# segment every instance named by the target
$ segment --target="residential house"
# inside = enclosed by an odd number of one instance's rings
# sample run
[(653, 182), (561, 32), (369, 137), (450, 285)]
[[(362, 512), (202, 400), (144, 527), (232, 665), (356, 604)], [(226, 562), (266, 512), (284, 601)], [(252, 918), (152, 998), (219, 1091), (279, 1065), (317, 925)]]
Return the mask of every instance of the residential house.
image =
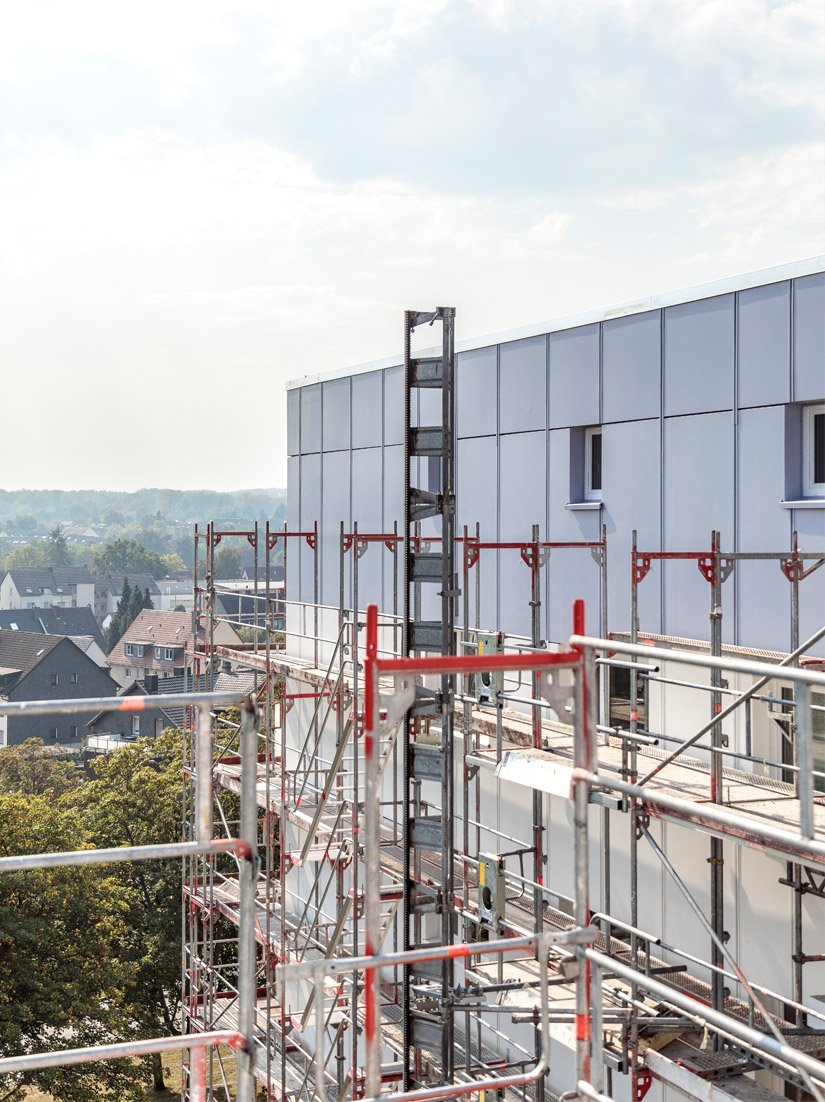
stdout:
[[(156, 737), (167, 727), (178, 726), (177, 722), (167, 710), (145, 709), (124, 712), (116, 709), (99, 711), (87, 724), (88, 737), (87, 748), (94, 754), (105, 753), (139, 737)], [(134, 682), (118, 691), (118, 697), (147, 696), (158, 692), (158, 675), (148, 675), (144, 682)]]
[[(107, 658), (113, 676), (121, 686), (125, 687), (135, 681), (144, 681), (147, 675), (156, 674), (160, 681), (193, 669), (196, 641), (202, 646), (205, 641), (205, 634), (202, 627), (198, 630), (197, 641), (193, 630), (192, 615), (188, 613), (150, 609), (140, 612)], [(214, 639), (217, 645), (234, 646), (240, 643), (240, 638), (230, 624), (218, 623)]]
[(0, 583), (0, 610), (44, 608), (56, 608), (95, 607), (95, 586), (93, 577), (85, 567), (71, 567), (61, 568), (48, 566), (15, 569), (6, 571)]
[[(0, 700), (14, 702), (114, 696), (118, 687), (110, 674), (95, 663), (71, 638), (17, 630), (0, 630)], [(30, 738), (41, 738), (45, 744), (78, 745), (84, 736), (88, 716), (79, 714), (37, 716), (23, 714), (0, 717), (0, 745), (18, 744)]]
[(67, 608), (54, 607), (47, 608), (0, 610), (0, 630), (21, 631), (50, 635), (70, 636), (100, 667), (107, 667), (105, 638), (90, 607)]

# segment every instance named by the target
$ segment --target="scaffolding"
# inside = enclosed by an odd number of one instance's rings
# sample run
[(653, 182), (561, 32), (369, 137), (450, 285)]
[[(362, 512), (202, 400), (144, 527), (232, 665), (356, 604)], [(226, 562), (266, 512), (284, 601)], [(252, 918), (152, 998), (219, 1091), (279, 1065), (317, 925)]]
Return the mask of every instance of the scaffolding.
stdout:
[[(254, 1070), (267, 1099), (428, 1098), (487, 1092), (540, 1099), (555, 1094), (643, 1099), (655, 1082), (693, 1096), (770, 1102), (787, 1090), (824, 1098), (825, 1013), (803, 981), (805, 968), (825, 961), (812, 937), (822, 919), (802, 909), (825, 899), (825, 772), (814, 767), (815, 733), (825, 711), (823, 662), (807, 657), (825, 631), (800, 641), (800, 587), (825, 559), (798, 548), (760, 553), (727, 552), (717, 531), (703, 551), (645, 551), (633, 537), (629, 565), (631, 624), (612, 632), (607, 613), (607, 530), (591, 541), (553, 541), (536, 525), (508, 540), (486, 541), (478, 524), (455, 531), (451, 455), (452, 313), (439, 311), (405, 317), (407, 479), (403, 524), (383, 533), (340, 522), (335, 531), (200, 532), (207, 566), (199, 606), (205, 624), (217, 618), (209, 548), (226, 536), (305, 549), (301, 582), (313, 600), (297, 600), (287, 573), (284, 633), (274, 632), (268, 567), (257, 593), (263, 637), (242, 649), (208, 644), (199, 658), (205, 669), (219, 659), (260, 670), (261, 723), (256, 798), (260, 810)], [(742, 848), (786, 862), (780, 882), (793, 892), (788, 984), (767, 984), (740, 963), (725, 922)], [(789, 585), (792, 646), (788, 655), (751, 654), (723, 642), (725, 584), (741, 561), (774, 561)], [(708, 586), (709, 634), (705, 644), (642, 632), (638, 592), (654, 564), (680, 560), (697, 568)], [(555, 645), (543, 639), (542, 606), (552, 585), (554, 553), (569, 550), (598, 575), (597, 635), (584, 635), (581, 605), (569, 641)], [(486, 553), (512, 557), (511, 576), (522, 576), (531, 634), (521, 637), (482, 622), (482, 565)], [(644, 862), (652, 862), (699, 929), (707, 949), (665, 934), (645, 915)], [(215, 858), (190, 860), (187, 899), (201, 893), (189, 920), (202, 926), (213, 913), (238, 923)], [(219, 972), (203, 968), (185, 1003), (193, 1032), (230, 1019), (237, 991), (218, 997)], [(706, 884), (696, 885), (662, 835), (688, 827), (693, 850), (708, 844)], [(692, 715), (707, 716), (685, 732), (662, 707), (658, 728), (651, 719), (654, 694), (689, 693)], [(410, 393), (421, 387), (442, 390), (442, 422), (437, 427), (412, 425)], [(231, 735), (210, 776), (217, 804), (240, 788)], [(408, 337), (423, 322), (444, 325), (442, 358), (415, 360)], [(339, 606), (319, 602), (321, 542), (326, 556), (338, 554)], [(775, 755), (756, 744), (763, 713), (782, 716), (783, 744)], [(414, 483), (419, 457), (440, 459), (441, 488), (422, 491)], [(523, 793), (530, 818), (502, 822), (503, 790)], [(360, 601), (366, 577), (384, 576), (384, 612)], [(629, 678), (623, 716), (612, 715), (612, 677)], [(190, 953), (210, 952), (207, 933), (189, 928)], [(440, 586), (436, 603), (425, 594), (427, 582)], [(214, 1097), (229, 1096), (215, 1077)]]

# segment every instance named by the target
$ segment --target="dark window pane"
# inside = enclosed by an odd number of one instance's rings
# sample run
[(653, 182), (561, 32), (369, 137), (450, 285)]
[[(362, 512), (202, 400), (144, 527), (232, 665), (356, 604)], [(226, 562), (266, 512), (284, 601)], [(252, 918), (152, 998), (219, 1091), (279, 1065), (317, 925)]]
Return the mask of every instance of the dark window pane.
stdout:
[(590, 489), (595, 490), (601, 490), (602, 486), (602, 437), (601, 433), (593, 433), (591, 436), (591, 484)]
[(815, 483), (821, 483), (825, 482), (825, 413), (821, 414), (816, 414), (813, 419), (814, 479)]

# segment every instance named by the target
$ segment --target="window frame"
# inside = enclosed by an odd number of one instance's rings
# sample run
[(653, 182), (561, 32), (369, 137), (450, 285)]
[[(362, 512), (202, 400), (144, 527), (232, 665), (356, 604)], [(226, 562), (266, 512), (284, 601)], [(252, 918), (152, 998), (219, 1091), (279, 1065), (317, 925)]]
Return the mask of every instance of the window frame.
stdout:
[[(584, 476), (583, 497), (585, 501), (601, 502), (603, 498), (603, 476), (604, 472), (603, 453), (603, 434), (601, 425), (586, 427), (584, 431)], [(599, 441), (599, 487), (594, 487), (593, 482), (594, 477), (593, 450), (593, 443), (597, 437)]]
[(59, 686), (59, 672), (54, 672), (50, 674), (50, 685), (54, 687)]
[[(802, 493), (805, 498), (825, 498), (825, 481), (815, 481), (815, 418), (819, 416), (825, 417), (825, 403), (814, 403), (803, 407), (802, 442)], [(822, 460), (825, 464), (825, 455)], [(825, 440), (822, 447), (825, 448)]]

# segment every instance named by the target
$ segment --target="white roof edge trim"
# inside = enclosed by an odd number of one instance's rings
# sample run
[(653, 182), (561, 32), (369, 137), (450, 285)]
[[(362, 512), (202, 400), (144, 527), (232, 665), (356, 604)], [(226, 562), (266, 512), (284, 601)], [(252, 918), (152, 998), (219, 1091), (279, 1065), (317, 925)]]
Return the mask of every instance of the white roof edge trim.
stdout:
[[(729, 293), (825, 272), (825, 254), (721, 279), (703, 284), (648, 296), (629, 302), (606, 308), (596, 308), (538, 324), (533, 324), (456, 342), (456, 351), (460, 353), (476, 350), (507, 342), (520, 340), (676, 305), (688, 303)], [(328, 381), (399, 366), (402, 361), (399, 354), (351, 366), (305, 376), (285, 383), (288, 391)], [(415, 352), (417, 356), (437, 355), (441, 352), (439, 346)]]

